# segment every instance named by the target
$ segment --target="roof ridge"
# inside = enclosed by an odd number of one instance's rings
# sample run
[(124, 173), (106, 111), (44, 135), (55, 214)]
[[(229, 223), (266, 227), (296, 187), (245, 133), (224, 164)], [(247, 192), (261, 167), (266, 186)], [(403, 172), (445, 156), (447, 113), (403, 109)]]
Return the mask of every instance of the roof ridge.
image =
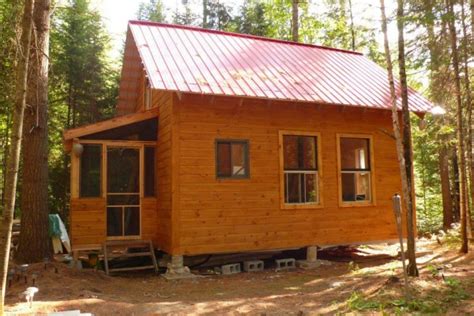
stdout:
[(286, 44), (290, 45), (310, 47), (315, 48), (334, 51), (357, 55), (363, 55), (362, 53), (354, 51), (342, 49), (319, 45), (303, 43), (295, 42), (284, 40), (271, 38), (260, 36), (224, 31), (209, 29), (193, 26), (182, 25), (157, 22), (141, 20), (129, 20), (129, 24), (136, 24), (156, 26), (167, 27), (172, 28), (192, 30), (202, 32), (232, 36), (253, 39)]

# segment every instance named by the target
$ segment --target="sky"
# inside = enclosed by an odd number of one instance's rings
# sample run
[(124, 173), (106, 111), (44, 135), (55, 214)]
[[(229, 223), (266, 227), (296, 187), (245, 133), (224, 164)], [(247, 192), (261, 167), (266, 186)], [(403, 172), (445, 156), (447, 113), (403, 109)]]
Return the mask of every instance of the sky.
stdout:
[[(120, 59), (120, 54), (125, 38), (125, 34), (127, 27), (127, 22), (136, 18), (139, 6), (141, 2), (149, 2), (146, 0), (91, 0), (91, 5), (100, 12), (102, 16), (107, 29), (112, 39), (112, 46), (111, 57), (115, 60)], [(377, 0), (352, 0), (355, 24), (363, 24), (380, 25), (379, 19), (380, 13)], [(169, 9), (167, 13), (170, 14), (181, 4), (183, 0), (163, 0), (164, 6)], [(392, 42), (395, 43), (397, 34), (394, 25), (389, 26), (389, 34)], [(235, 8), (240, 6), (243, 0), (220, 0), (230, 5)], [(395, 8), (395, 0), (386, 1), (387, 12)], [(379, 39), (380, 43), (380, 47), (383, 47), (383, 38), (380, 33)], [(196, 5), (201, 2), (195, 0), (190, 2)], [(201, 8), (192, 9), (200, 12)], [(312, 0), (316, 2), (321, 0)]]

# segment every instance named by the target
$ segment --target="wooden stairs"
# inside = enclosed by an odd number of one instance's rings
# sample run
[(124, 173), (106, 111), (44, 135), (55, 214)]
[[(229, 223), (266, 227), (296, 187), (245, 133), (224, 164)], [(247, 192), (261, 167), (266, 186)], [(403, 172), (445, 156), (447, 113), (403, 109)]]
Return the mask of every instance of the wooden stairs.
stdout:
[[(114, 272), (130, 271), (135, 270), (144, 270), (153, 269), (158, 273), (158, 268), (153, 245), (151, 240), (117, 240), (115, 241), (106, 241), (103, 245), (103, 250), (105, 270), (107, 275)], [(116, 268), (111, 268), (109, 260), (120, 258), (130, 258), (133, 257), (148, 257), (152, 260), (152, 265), (145, 265), (131, 266)]]

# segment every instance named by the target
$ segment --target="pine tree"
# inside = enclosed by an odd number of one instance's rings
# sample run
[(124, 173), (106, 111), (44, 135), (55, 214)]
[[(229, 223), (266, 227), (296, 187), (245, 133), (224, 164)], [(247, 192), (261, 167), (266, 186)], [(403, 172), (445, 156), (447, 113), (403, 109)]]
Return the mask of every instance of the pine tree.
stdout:
[(0, 303), (0, 315), (4, 315), (4, 302), (6, 289), (7, 275), (10, 256), (10, 252), (11, 236), (15, 202), (16, 187), (20, 157), (23, 126), (23, 119), (26, 102), (26, 95), (29, 61), (29, 53), (31, 38), (33, 19), (32, 19), (34, 4), (33, 0), (26, 0), (24, 5), (23, 18), (21, 28), (22, 29), (19, 50), (19, 58), (17, 66), (16, 79), (15, 105), (13, 110), (11, 140), (11, 144), (9, 150), (9, 159), (6, 177), (5, 196), (5, 203), (1, 221), (0, 232), (0, 256), (2, 279)]

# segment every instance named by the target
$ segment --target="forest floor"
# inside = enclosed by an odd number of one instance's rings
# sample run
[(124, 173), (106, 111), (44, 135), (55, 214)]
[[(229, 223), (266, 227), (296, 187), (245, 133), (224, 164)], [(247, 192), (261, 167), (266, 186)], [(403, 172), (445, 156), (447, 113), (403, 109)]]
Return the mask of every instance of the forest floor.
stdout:
[(27, 286), (22, 280), (13, 283), (8, 290), (6, 299), (8, 315), (44, 314), (48, 312), (79, 309), (97, 315), (205, 314), (239, 314), (243, 313), (277, 315), (342, 314), (346, 313), (381, 314), (474, 314), (474, 272), (472, 265), (474, 254), (463, 255), (445, 243), (441, 245), (435, 240), (422, 239), (417, 243), (420, 277), (410, 279), (411, 295), (407, 301), (403, 295), (403, 280), (400, 261), (395, 259), (398, 249), (396, 245), (373, 245), (359, 247), (360, 253), (345, 261), (332, 261), (313, 270), (298, 269), (286, 272), (276, 272), (272, 270), (256, 273), (244, 273), (228, 276), (217, 275), (200, 278), (175, 281), (168, 281), (151, 273), (130, 274), (110, 277), (101, 271), (71, 269), (60, 263), (52, 263), (45, 269), (44, 264), (30, 265), (29, 274), (36, 274), (36, 285), (39, 289), (32, 307), (28, 306), (21, 294)]

